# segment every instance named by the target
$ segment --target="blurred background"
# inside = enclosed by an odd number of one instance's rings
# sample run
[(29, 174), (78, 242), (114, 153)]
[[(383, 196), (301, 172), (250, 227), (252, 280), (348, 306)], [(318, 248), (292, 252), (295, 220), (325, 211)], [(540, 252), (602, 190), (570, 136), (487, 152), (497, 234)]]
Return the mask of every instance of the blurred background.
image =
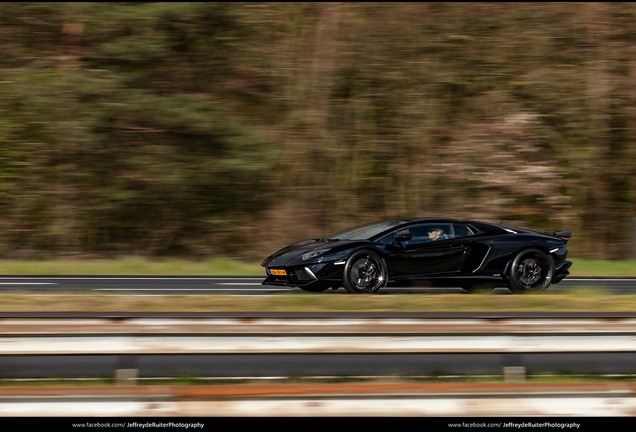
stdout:
[(572, 229), (571, 255), (591, 259), (636, 259), (636, 4), (630, 3), (94, 3), (0, 3), (0, 258), (112, 257), (121, 255), (200, 257), (221, 254), (259, 261), (283, 245), (377, 219), (422, 216), (469, 218), (535, 229)]

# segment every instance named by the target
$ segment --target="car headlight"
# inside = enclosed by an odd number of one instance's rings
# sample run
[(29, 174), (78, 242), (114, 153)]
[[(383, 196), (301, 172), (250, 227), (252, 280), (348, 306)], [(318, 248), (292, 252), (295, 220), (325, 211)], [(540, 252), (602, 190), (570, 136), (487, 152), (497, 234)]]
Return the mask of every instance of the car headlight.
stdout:
[(330, 250), (331, 249), (325, 249), (317, 251), (307, 253), (302, 255), (302, 260), (305, 260), (313, 258), (321, 254)]

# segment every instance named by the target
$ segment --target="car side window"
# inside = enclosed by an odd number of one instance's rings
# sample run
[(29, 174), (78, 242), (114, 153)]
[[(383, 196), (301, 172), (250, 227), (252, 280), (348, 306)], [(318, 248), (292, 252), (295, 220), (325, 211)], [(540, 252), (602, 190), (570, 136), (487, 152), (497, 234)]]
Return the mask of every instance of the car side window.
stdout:
[(453, 224), (454, 232), (456, 238), (463, 237), (473, 236), (474, 234), (471, 230), (470, 228), (465, 225), (461, 224)]
[(410, 231), (413, 237), (406, 243), (409, 245), (419, 244), (431, 241), (428, 237), (428, 231), (429, 225), (416, 225), (411, 227)]
[(413, 237), (402, 244), (406, 245), (415, 245), (430, 242), (450, 239), (455, 237), (453, 226), (450, 224), (439, 223), (435, 224), (436, 223), (430, 224), (427, 224), (414, 225), (399, 231), (395, 234), (410, 233)]
[[(412, 233), (411, 232), (409, 228), (404, 228), (389, 234), (385, 236), (377, 241), (380, 244), (385, 245), (394, 244), (395, 242), (395, 237), (399, 235)], [(403, 242), (403, 244), (410, 244), (410, 242)]]
[(384, 245), (393, 244), (396, 236), (403, 234), (411, 234), (413, 238), (402, 243), (405, 246), (450, 239), (462, 237), (466, 237), (476, 235), (466, 225), (460, 224), (436, 223), (423, 224), (415, 225), (400, 229), (387, 235), (377, 242)]
[(378, 240), (377, 243), (384, 245), (389, 245), (394, 243), (394, 238), (396, 234), (395, 232), (390, 234), (389, 234)]

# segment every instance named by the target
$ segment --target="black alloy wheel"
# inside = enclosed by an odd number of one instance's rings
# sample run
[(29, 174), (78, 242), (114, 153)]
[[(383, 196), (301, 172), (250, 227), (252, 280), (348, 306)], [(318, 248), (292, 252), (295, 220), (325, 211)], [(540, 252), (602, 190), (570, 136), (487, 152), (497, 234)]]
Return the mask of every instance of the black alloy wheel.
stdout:
[(541, 292), (546, 290), (550, 285), (555, 272), (554, 260), (544, 252), (538, 249), (533, 248), (524, 250), (517, 255), (513, 261), (510, 271), (510, 290), (516, 293), (522, 293)]
[(383, 259), (373, 252), (363, 250), (353, 254), (346, 262), (343, 274), (343, 280), (345, 291), (352, 293), (372, 293), (387, 285), (388, 272)]

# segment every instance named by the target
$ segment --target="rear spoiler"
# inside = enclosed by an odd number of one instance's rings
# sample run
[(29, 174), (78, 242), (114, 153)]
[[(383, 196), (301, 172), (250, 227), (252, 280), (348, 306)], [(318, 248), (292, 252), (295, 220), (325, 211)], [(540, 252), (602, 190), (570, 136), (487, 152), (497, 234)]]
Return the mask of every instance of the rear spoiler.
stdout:
[(547, 231), (543, 233), (545, 234), (555, 236), (562, 238), (567, 238), (567, 239), (571, 238), (572, 231), (562, 231), (554, 230), (552, 231)]

